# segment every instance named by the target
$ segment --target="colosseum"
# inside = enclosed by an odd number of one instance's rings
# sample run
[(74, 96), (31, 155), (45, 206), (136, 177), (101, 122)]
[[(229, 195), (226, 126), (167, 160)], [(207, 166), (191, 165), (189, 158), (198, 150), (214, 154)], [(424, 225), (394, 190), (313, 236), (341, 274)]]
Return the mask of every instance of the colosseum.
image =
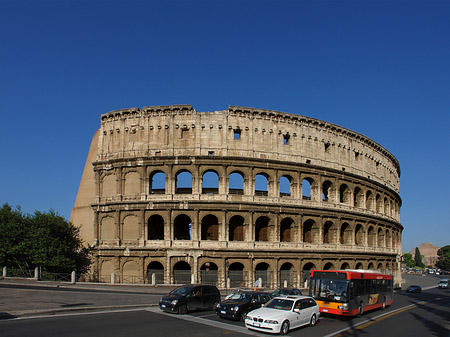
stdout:
[(70, 220), (80, 228), (82, 239), (94, 248), (94, 261), (90, 278), (103, 282), (161, 284), (210, 283), (222, 287), (251, 286), (258, 285), (270, 288), (286, 286), (306, 287), (310, 269), (371, 269), (393, 274), (396, 281), (400, 280), (401, 235), (399, 185), (400, 171), (399, 162), (390, 152), (366, 136), (334, 124), (300, 115), (260, 109), (231, 106), (225, 111), (198, 112), (190, 105), (171, 105), (118, 110), (101, 115), (101, 128), (94, 135)]

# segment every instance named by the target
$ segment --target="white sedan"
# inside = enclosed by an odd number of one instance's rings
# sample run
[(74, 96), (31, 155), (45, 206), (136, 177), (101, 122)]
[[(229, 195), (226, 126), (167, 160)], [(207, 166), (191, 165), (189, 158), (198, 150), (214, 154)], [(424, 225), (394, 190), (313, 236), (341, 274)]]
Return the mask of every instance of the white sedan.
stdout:
[(316, 323), (320, 316), (319, 307), (313, 298), (306, 296), (288, 296), (284, 297), (275, 297), (268, 302), (262, 307), (248, 313), (245, 319), (245, 324), (247, 328), (264, 332), (286, 334), (292, 329), (306, 325), (315, 326)]

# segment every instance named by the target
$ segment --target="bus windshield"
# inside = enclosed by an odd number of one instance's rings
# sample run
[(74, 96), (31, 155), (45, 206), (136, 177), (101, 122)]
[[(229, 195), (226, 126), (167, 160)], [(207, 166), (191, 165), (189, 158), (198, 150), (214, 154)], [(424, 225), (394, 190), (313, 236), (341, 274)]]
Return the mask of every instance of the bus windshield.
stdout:
[(349, 286), (349, 280), (322, 279), (314, 278), (313, 277), (311, 285), (311, 296), (317, 300), (335, 301), (342, 302), (348, 302)]

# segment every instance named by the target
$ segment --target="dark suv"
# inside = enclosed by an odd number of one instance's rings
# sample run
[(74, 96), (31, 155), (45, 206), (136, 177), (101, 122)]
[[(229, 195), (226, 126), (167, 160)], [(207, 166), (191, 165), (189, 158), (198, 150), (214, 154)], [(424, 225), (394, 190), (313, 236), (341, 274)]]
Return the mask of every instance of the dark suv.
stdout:
[(159, 302), (159, 308), (164, 311), (171, 312), (176, 312), (180, 314), (186, 314), (189, 310), (211, 309), (215, 308), (220, 301), (220, 293), (216, 286), (198, 284), (194, 285), (189, 284), (181, 286), (173, 290), (168, 294), (162, 297)]
[(261, 307), (265, 303), (271, 299), (270, 293), (253, 291), (244, 291), (238, 293), (232, 294), (228, 299), (223, 301), (215, 307), (216, 312), (219, 317), (233, 319), (237, 320), (244, 321), (245, 318), (248, 312)]

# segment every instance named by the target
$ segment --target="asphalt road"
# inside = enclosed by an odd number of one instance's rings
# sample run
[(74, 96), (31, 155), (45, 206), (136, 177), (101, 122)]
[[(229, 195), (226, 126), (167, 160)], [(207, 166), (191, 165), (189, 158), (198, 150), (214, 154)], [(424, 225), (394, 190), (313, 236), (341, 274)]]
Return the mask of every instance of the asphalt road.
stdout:
[[(135, 291), (113, 290), (106, 291), (82, 289), (53, 289), (49, 288), (38, 290), (41, 296), (46, 296), (50, 305), (58, 307), (68, 305), (71, 309), (76, 308), (77, 302), (83, 308), (90, 298), (90, 303), (99, 304), (109, 301), (118, 305), (117, 301), (136, 302), (139, 298), (140, 308), (131, 308), (125, 305), (116, 311), (98, 309), (90, 313), (69, 311), (61, 313), (59, 311), (46, 313), (41, 316), (36, 311), (35, 316), (0, 320), (0, 337), (39, 336), (76, 336), (91, 337), (106, 336), (110, 337), (121, 336), (242, 336), (254, 335), (263, 336), (269, 335), (247, 330), (241, 322), (234, 322), (218, 318), (212, 311), (201, 311), (183, 315), (162, 313), (157, 307), (145, 305), (159, 299), (161, 290), (146, 289), (144, 293)], [(433, 288), (426, 290), (420, 294), (407, 294), (403, 292), (396, 292), (394, 304), (385, 310), (377, 310), (366, 313), (361, 318), (344, 319), (328, 316), (323, 317), (315, 328), (305, 327), (289, 332), (290, 336), (349, 336), (381, 336), (385, 337), (396, 336), (450, 336), (450, 290), (446, 290), (434, 288), (438, 280), (430, 277), (413, 278), (412, 283), (431, 284)], [(0, 311), (3, 304), (3, 295), (16, 291), (22, 295), (17, 297), (25, 301), (37, 289), (4, 288), (0, 282)]]

